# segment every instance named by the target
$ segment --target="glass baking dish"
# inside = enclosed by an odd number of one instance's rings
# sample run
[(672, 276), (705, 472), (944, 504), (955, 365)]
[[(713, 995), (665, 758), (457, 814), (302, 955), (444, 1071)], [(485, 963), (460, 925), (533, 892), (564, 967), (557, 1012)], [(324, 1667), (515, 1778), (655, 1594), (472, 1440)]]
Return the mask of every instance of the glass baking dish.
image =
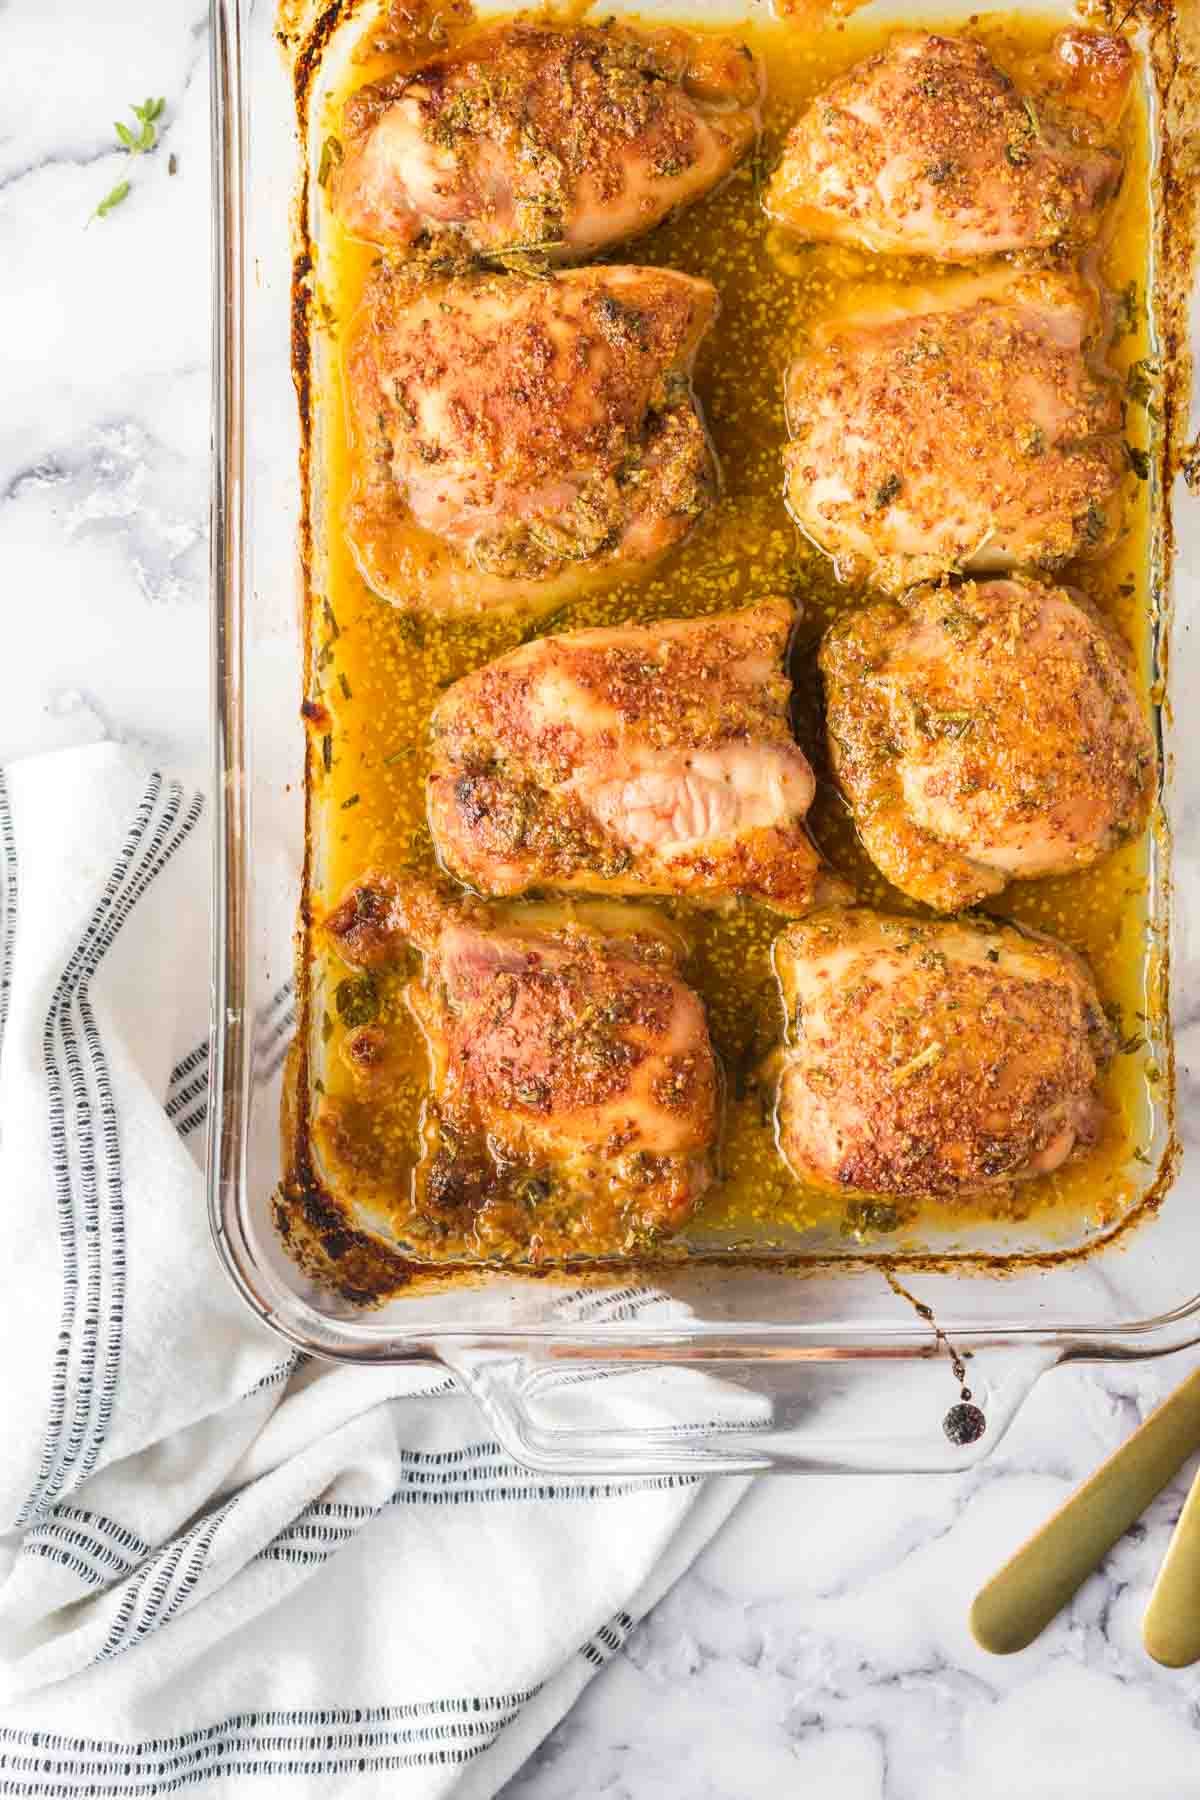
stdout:
[[(213, 671), (215, 754), (214, 1016), (208, 1170), (212, 1225), (223, 1262), (249, 1305), (293, 1344), (316, 1355), (362, 1364), (434, 1358), (466, 1381), (510, 1453), (542, 1471), (645, 1473), (761, 1468), (950, 1469), (987, 1455), (1039, 1374), (1063, 1361), (1158, 1355), (1200, 1340), (1200, 1168), (1190, 1144), (1189, 999), (1200, 951), (1189, 916), (1200, 853), (1200, 764), (1186, 736), (1192, 696), (1200, 700), (1200, 652), (1187, 616), (1200, 592), (1200, 514), (1181, 473), (1197, 402), (1186, 346), (1197, 334), (1191, 251), (1196, 185), (1200, 19), (1185, 5), (1139, 39), (1155, 158), (1152, 176), (1153, 350), (1173, 364), (1153, 484), (1151, 664), (1170, 692), (1155, 711), (1163, 748), (1162, 806), (1151, 841), (1150, 966), (1170, 994), (1151, 1048), (1166, 1078), (1147, 1131), (1138, 1201), (1124, 1221), (1065, 1238), (1020, 1226), (891, 1244), (886, 1252), (819, 1238), (762, 1249), (716, 1246), (682, 1261), (527, 1274), (502, 1272), (415, 1286), (370, 1310), (307, 1278), (282, 1245), (272, 1206), (281, 1181), (280, 1102), (305, 840), (305, 736), (298, 717), (304, 674), (300, 409), (319, 423), (320, 355), (295, 294), (308, 275), (295, 226), (302, 153), (315, 171), (315, 109), (368, 6), (277, 7), (277, 0), (213, 0), (214, 312)], [(973, 1445), (953, 1444), (941, 1423), (959, 1388), (954, 1352), (988, 1428)], [(761, 6), (690, 3), (698, 23), (738, 22)], [(872, 0), (862, 17), (912, 24), (911, 7)], [(636, 14), (686, 18), (687, 0), (642, 1)], [(294, 65), (316, 74), (298, 118)], [(969, 6), (946, 0), (927, 16), (968, 20)], [(1038, 4), (1036, 17), (1076, 15)]]

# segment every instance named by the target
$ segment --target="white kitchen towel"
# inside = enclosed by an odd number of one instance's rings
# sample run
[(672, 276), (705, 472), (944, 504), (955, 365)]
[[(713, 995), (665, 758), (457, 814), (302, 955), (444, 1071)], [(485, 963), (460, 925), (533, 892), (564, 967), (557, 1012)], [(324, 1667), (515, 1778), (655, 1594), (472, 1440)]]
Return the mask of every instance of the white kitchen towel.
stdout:
[[(160, 1795), (196, 1788), (206, 1795), (468, 1797), (493, 1795), (738, 1501), (745, 1482), (674, 1477), (594, 1481), (532, 1477), (493, 1442), (472, 1403), (439, 1367), (355, 1370), (298, 1359), (240, 1304), (209, 1242), (200, 1156), (206, 1087), (208, 837), (202, 795), (105, 745), (14, 764), (0, 774), (0, 1149), (5, 1237), (0, 1297), (0, 1796)], [(284, 993), (263, 1029), (282, 1049), (291, 1019)], [(631, 1295), (625, 1307), (655, 1306), (654, 1295)]]

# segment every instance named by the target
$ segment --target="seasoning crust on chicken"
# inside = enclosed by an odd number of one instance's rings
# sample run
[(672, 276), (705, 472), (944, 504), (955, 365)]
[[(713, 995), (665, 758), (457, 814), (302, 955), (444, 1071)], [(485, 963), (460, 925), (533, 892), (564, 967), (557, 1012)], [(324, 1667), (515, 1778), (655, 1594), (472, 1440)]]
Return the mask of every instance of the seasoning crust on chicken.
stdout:
[(868, 571), (877, 585), (892, 590), (948, 572), (1006, 571), (1017, 566), (1053, 570), (1072, 558), (1099, 556), (1112, 546), (1122, 522), (1121, 487), (1128, 473), (1119, 386), (1090, 360), (1100, 321), (1099, 296), (1080, 279), (1054, 272), (1007, 272), (951, 278), (936, 288), (823, 325), (785, 377), (790, 442), (784, 453), (787, 504), (799, 527), (850, 576)]
[(1077, 592), (1016, 580), (921, 588), (896, 601), (881, 601), (838, 619), (827, 632), (820, 651), (832, 766), (868, 853), (890, 882), (915, 899), (950, 912), (1000, 892), (1009, 880), (1072, 872), (1087, 866), (1144, 829), (1154, 788), (1155, 760), (1149, 725), (1136, 696), (1131, 652), (1108, 622)]
[(332, 182), (334, 206), (351, 233), (375, 243), (403, 247), (446, 238), (483, 255), (536, 252), (557, 259), (577, 259), (649, 230), (667, 214), (703, 196), (725, 177), (757, 137), (763, 81), (761, 65), (746, 46), (730, 38), (673, 29), (643, 31), (613, 22), (598, 27), (519, 21), (490, 28), (422, 65), (363, 87), (345, 104), (341, 142), (345, 153)]
[(682, 940), (650, 910), (629, 907), (531, 908), (506, 916), (417, 880), (370, 873), (354, 886), (327, 919), (325, 930), (345, 962), (375, 971), (398, 961), (413, 944), (424, 954), (423, 973), (405, 992), (426, 1040), (431, 1069), (422, 1158), (416, 1172), (415, 1208), (425, 1227), (487, 1255), (522, 1247), (529, 1256), (600, 1255), (642, 1249), (681, 1228), (710, 1182), (718, 1122), (718, 1074), (701, 1001), (679, 976)]
[(1101, 139), (1115, 127), (1132, 79), (1132, 52), (1123, 37), (1074, 29), (1065, 30), (1019, 85), (995, 64), (984, 47), (970, 38), (906, 31), (837, 80), (808, 108), (792, 130), (764, 200), (769, 216), (810, 240), (847, 241), (872, 251), (917, 254), (947, 262), (1092, 240), (1123, 173), (1120, 153)]
[(777, 1136), (782, 1153), (798, 1177), (826, 1187), (869, 1195), (966, 1199), (1051, 1171), (1097, 1139), (1103, 1120), (1096, 1078), (1114, 1051), (1114, 1039), (1088, 969), (1081, 959), (1056, 941), (997, 924), (918, 922), (860, 909), (824, 911), (790, 926), (776, 942), (774, 957), (786, 1007), (787, 1035), (778, 1099)]
[(435, 710), (428, 816), (440, 857), (452, 872), (488, 895), (517, 894), (535, 885), (622, 894), (682, 894), (705, 902), (747, 896), (799, 913), (838, 889), (822, 871), (803, 824), (814, 790), (813, 774), (788, 725), (790, 683), (782, 668), (794, 614), (786, 601), (773, 599), (733, 615), (593, 630), (536, 639), (452, 685)]
[(383, 265), (372, 278), (349, 340), (346, 364), (356, 485), (348, 520), (350, 543), (365, 581), (377, 592), (408, 608), (442, 612), (517, 604), (549, 605), (577, 592), (641, 573), (687, 535), (717, 493), (717, 468), (689, 380), (697, 345), (716, 314), (716, 292), (708, 282), (664, 269), (619, 266), (572, 270), (546, 278), (478, 271), (446, 275)]

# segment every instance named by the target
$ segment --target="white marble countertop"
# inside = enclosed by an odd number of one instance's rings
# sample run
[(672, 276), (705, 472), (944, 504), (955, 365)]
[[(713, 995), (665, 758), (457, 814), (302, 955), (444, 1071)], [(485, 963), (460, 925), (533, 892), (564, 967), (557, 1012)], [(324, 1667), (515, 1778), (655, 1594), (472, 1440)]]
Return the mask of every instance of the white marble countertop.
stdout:
[[(764, 1478), (719, 1538), (604, 1672), (508, 1792), (509, 1800), (765, 1800), (798, 1792), (830, 1800), (1174, 1800), (1196, 1791), (1200, 1735), (1200, 1670), (1169, 1674), (1150, 1663), (1140, 1647), (1140, 1615), (1186, 1486), (1176, 1482), (1035, 1648), (1002, 1661), (972, 1645), (965, 1620), (973, 1589), (1122, 1438), (1195, 1359), (1175, 1357), (1165, 1364), (1051, 1372), (988, 1462), (966, 1477)], [(0, 758), (107, 736), (136, 742), (169, 761), (202, 762), (208, 754), (207, 579), (209, 248), (207, 24), (200, 2), (9, 0), (0, 29), (0, 360), (0, 563), (4, 576), (10, 697), (0, 723)], [(159, 152), (133, 162), (115, 149), (112, 121), (149, 94), (166, 97)], [(109, 217), (87, 224), (96, 203), (126, 176), (133, 189)]]

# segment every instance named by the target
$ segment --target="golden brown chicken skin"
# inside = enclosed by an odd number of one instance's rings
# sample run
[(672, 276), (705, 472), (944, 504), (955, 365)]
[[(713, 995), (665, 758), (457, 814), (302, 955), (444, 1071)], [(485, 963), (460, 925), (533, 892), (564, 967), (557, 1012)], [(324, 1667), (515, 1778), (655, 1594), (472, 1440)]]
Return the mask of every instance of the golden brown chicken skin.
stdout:
[(716, 291), (704, 281), (668, 270), (617, 266), (572, 270), (547, 278), (477, 271), (446, 275), (382, 266), (373, 277), (351, 331), (346, 363), (355, 480), (348, 522), (351, 546), (367, 584), (402, 607), (433, 612), (466, 611), (501, 605), (548, 605), (575, 593), (644, 572), (690, 532), (716, 494), (718, 472), (689, 380), (696, 347), (716, 313)]
[(372, 873), (355, 885), (326, 920), (326, 933), (345, 962), (376, 971), (402, 959), (413, 945), (423, 954), (423, 971), (405, 993), (428, 1046), (431, 1072), (422, 1157), (416, 1173), (415, 1209), (427, 1225), (486, 1254), (516, 1250), (533, 1257), (610, 1254), (647, 1246), (680, 1229), (711, 1181), (718, 1124), (718, 1072), (700, 999), (679, 977), (682, 940), (649, 910), (628, 907), (534, 907), (508, 916), (415, 879)]
[(835, 559), (846, 577), (869, 573), (876, 585), (895, 592), (913, 582), (953, 571), (1053, 570), (1074, 557), (1097, 557), (1111, 547), (1119, 531), (1128, 461), (1121, 438), (1122, 402), (1116, 381), (1093, 361), (1101, 311), (1096, 291), (1077, 277), (1047, 271), (1003, 272), (959, 277), (820, 327), (786, 374), (789, 443), (784, 453), (786, 498), (791, 514), (808, 537)]
[(1090, 241), (1096, 236), (1106, 203), (1119, 187), (1123, 165), (1118, 151), (1102, 140), (1114, 129), (1132, 78), (1132, 52), (1121, 37), (1072, 29), (1057, 37), (1051, 53), (1014, 79), (995, 65), (984, 46), (967, 37), (907, 31), (838, 79), (805, 112), (792, 130), (764, 200), (769, 216), (807, 239), (851, 242), (872, 251), (906, 253), (954, 263), (999, 253)]
[(823, 1187), (888, 1197), (964, 1199), (1052, 1170), (1097, 1138), (1103, 1116), (1095, 1082), (1115, 1045), (1090, 973), (1080, 958), (1053, 940), (992, 923), (920, 922), (853, 908), (822, 912), (791, 925), (775, 944), (774, 958), (786, 1008), (787, 1032), (778, 1097), (777, 1130), (781, 1151), (796, 1175)]
[(429, 820), (440, 857), (451, 871), (486, 894), (505, 895), (540, 886), (622, 894), (682, 894), (709, 903), (743, 895), (798, 913), (837, 890), (821, 870), (803, 823), (815, 789), (812, 772), (787, 723), (791, 685), (782, 667), (794, 615), (788, 602), (773, 599), (733, 615), (590, 630), (537, 639), (452, 685), (433, 712)]
[(1001, 891), (1009, 880), (1066, 873), (1085, 868), (1144, 829), (1154, 789), (1156, 764), (1150, 728), (1135, 691), (1132, 654), (1116, 632), (1080, 593), (1026, 581), (1010, 580), (918, 588), (898, 601), (881, 601), (839, 618), (827, 631), (820, 653), (831, 764), (868, 853), (893, 886), (939, 910), (954, 911)]
[(342, 130), (343, 156), (332, 181), (334, 206), (355, 236), (394, 247), (442, 239), (483, 254), (535, 253), (557, 260), (576, 260), (649, 230), (671, 212), (705, 195), (727, 175), (757, 137), (763, 80), (761, 66), (747, 47), (733, 39), (672, 29), (643, 31), (613, 22), (598, 27), (533, 21), (512, 22), (484, 31), (420, 67), (365, 86), (346, 102)]

